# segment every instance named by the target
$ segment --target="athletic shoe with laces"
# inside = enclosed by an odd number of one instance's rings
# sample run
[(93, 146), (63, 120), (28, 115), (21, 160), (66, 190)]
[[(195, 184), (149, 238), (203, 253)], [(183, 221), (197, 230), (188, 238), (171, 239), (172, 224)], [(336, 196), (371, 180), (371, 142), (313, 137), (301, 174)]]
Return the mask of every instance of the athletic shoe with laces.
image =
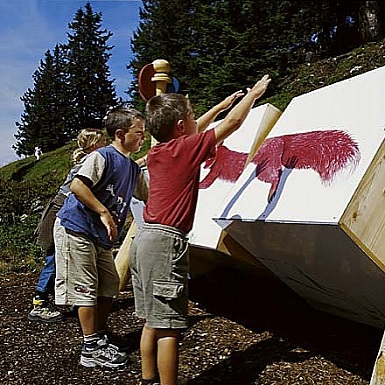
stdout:
[(117, 368), (126, 364), (128, 359), (126, 353), (124, 356), (109, 344), (98, 345), (95, 349), (89, 349), (83, 344), (81, 355), (80, 362), (82, 366), (89, 367), (95, 367), (97, 366), (111, 368)]
[(127, 353), (123, 351), (122, 351), (120, 347), (110, 342), (108, 337), (106, 334), (102, 334), (101, 336), (100, 334), (100, 338), (97, 343), (99, 347), (100, 346), (109, 345), (111, 349), (113, 349), (119, 354), (122, 356), (127, 357)]
[(28, 313), (28, 320), (33, 321), (37, 321), (50, 323), (57, 322), (63, 319), (63, 315), (59, 310), (52, 309), (48, 306), (46, 301), (41, 300), (37, 300), (34, 298), (33, 302), (34, 308)]

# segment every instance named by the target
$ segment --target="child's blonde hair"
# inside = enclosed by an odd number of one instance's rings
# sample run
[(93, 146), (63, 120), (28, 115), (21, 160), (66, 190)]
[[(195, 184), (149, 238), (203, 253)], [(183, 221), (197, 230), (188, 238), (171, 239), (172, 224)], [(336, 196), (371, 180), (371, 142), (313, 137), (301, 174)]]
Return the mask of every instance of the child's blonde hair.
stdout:
[(72, 160), (75, 164), (79, 162), (85, 156), (91, 152), (93, 148), (105, 135), (105, 134), (102, 130), (94, 128), (86, 128), (82, 130), (78, 135), (77, 140), (78, 148), (73, 152), (72, 156)]

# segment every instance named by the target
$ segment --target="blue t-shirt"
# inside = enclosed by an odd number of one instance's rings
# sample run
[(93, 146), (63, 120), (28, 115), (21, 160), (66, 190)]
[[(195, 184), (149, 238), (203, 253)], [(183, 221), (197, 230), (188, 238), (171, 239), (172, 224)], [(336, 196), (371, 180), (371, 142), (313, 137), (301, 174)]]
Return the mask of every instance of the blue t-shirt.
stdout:
[[(111, 144), (95, 151), (89, 155), (78, 172), (76, 176), (84, 176), (91, 180), (93, 184), (91, 190), (97, 199), (107, 208), (114, 219), (117, 226), (118, 234), (118, 238), (120, 236), (128, 213), (130, 203), (137, 180), (140, 172), (140, 168), (135, 162), (118, 151)], [(61, 225), (68, 229), (86, 236), (104, 248), (110, 249), (113, 245), (108, 237), (107, 230), (101, 221), (99, 215), (88, 208), (76, 198), (75, 194), (71, 193), (65, 202), (62, 208), (57, 215), (61, 220)]]

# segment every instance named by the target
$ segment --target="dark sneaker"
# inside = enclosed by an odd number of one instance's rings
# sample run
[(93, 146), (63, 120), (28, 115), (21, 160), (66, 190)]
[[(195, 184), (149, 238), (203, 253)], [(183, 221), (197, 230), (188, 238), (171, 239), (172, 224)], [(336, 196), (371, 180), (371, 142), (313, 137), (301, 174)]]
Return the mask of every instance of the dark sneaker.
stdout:
[(60, 321), (64, 318), (61, 312), (57, 310), (51, 309), (48, 307), (39, 306), (35, 306), (30, 312), (28, 315), (28, 320), (33, 321), (37, 321), (51, 323)]
[(160, 379), (158, 378), (156, 379), (152, 379), (150, 380), (146, 379), (142, 379), (141, 381), (141, 385), (160, 385)]
[(103, 344), (92, 350), (87, 349), (83, 344), (80, 361), (81, 365), (88, 367), (95, 367), (97, 366), (111, 368), (117, 368), (126, 364), (128, 359), (126, 354), (123, 355), (114, 348), (107, 344)]

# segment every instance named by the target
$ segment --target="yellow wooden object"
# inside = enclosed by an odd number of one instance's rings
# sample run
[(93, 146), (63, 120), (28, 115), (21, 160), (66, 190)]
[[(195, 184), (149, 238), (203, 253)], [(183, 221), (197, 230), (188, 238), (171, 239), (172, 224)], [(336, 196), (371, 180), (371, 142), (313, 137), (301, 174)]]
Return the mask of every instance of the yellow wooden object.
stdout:
[(129, 249), (131, 245), (133, 237), (135, 236), (137, 229), (137, 224), (133, 221), (119, 250), (115, 258), (115, 262), (120, 280), (119, 291), (125, 291), (128, 282), (130, 278), (129, 255)]
[(151, 78), (151, 81), (155, 82), (156, 86), (156, 95), (163, 94), (161, 93), (166, 93), (167, 84), (172, 82), (171, 78), (167, 75), (170, 71), (170, 66), (168, 62), (166, 60), (162, 59), (157, 59), (152, 62), (155, 71), (155, 75)]
[(280, 110), (271, 104), (268, 104), (265, 110), (264, 115), (262, 119), (254, 140), (253, 144), (250, 150), (245, 166), (246, 167), (256, 154), (268, 135), (281, 115), (282, 113)]
[(385, 272), (385, 256), (384, 252), (385, 248), (385, 140), (377, 152), (340, 220), (341, 227), (354, 241), (378, 266), (381, 270)]

